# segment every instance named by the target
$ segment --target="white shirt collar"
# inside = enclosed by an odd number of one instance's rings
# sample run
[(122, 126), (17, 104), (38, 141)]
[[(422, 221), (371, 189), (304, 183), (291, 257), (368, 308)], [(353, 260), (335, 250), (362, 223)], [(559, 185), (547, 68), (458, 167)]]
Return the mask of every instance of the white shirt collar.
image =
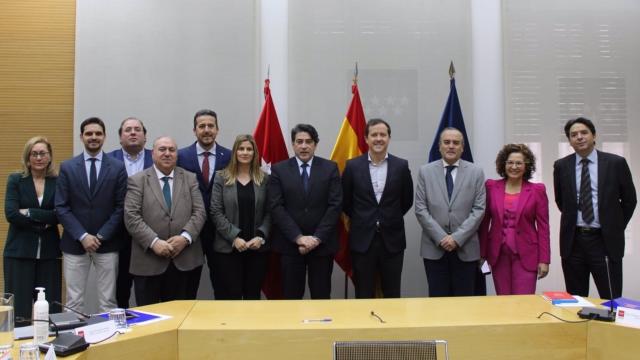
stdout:
[[(299, 168), (300, 167), (301, 167), (304, 162), (302, 161), (296, 156), (295, 158), (297, 162)], [(311, 167), (313, 159), (315, 158), (313, 156), (309, 161), (305, 162), (309, 165), (309, 169)]]
[[(458, 159), (454, 164), (450, 164), (456, 167), (459, 167), (460, 163), (460, 159)], [(447, 166), (451, 166), (443, 159), (442, 158), (443, 167), (446, 168)]]
[(162, 180), (163, 177), (167, 176), (171, 179), (175, 178), (174, 177), (174, 175), (175, 169), (171, 171), (169, 175), (166, 175), (159, 170), (156, 166), (155, 163), (153, 166), (159, 180)]
[(84, 159), (85, 163), (88, 159), (92, 158), (96, 158), (98, 161), (102, 161), (103, 153), (101, 150), (96, 156), (92, 156), (85, 151), (87, 150), (83, 151)]
[(216, 152), (217, 143), (214, 142), (214, 145), (208, 150), (206, 150), (200, 146), (199, 142), (196, 141), (196, 149), (197, 155), (201, 155), (206, 151), (210, 152), (211, 155), (215, 156)]

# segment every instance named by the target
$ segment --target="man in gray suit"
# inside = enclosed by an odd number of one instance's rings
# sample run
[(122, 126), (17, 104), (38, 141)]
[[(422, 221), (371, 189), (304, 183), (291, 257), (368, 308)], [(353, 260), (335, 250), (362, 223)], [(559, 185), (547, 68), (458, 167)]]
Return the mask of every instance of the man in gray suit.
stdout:
[(422, 228), (421, 248), (429, 289), (429, 296), (472, 296), (474, 292), (474, 281), (480, 255), (477, 231), (483, 218), (485, 207), (485, 194), (484, 177), (482, 169), (469, 162), (460, 159), (464, 148), (464, 140), (461, 132), (454, 128), (446, 128), (441, 132), (439, 143), (442, 160), (437, 160), (422, 166), (419, 170), (415, 201), (415, 214)]
[(206, 213), (195, 175), (177, 166), (177, 145), (171, 137), (160, 137), (153, 143), (153, 166), (129, 178), (124, 208), (124, 218), (126, 227), (132, 237), (132, 251), (130, 273), (134, 275), (136, 301), (138, 305), (143, 305), (188, 298), (188, 272), (203, 264), (203, 254), (198, 243), (198, 237), (206, 218)]

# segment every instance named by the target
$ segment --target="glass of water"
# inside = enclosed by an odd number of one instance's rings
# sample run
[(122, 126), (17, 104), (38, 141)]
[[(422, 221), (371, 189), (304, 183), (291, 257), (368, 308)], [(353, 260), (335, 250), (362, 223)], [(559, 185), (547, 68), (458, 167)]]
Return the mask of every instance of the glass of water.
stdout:
[(120, 331), (118, 332), (123, 332), (127, 330), (128, 325), (127, 324), (126, 314), (125, 309), (119, 308), (114, 308), (116, 309), (112, 309), (109, 313), (109, 320), (111, 320), (115, 322), (116, 330)]
[(7, 293), (0, 293), (0, 345), (6, 345), (13, 346), (14, 332), (14, 298), (13, 294)]
[(39, 348), (37, 344), (31, 343), (25, 343), (20, 345), (20, 360), (39, 360), (40, 358)]

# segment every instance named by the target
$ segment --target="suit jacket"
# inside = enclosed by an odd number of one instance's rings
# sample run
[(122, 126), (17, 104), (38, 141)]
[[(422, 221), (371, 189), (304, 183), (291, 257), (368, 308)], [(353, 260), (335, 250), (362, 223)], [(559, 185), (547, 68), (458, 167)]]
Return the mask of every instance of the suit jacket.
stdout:
[(186, 170), (196, 174), (196, 175), (200, 191), (208, 214), (211, 198), (211, 193), (215, 177), (215, 172), (226, 167), (230, 160), (232, 151), (216, 143), (216, 156), (215, 169), (211, 169), (214, 173), (212, 178), (207, 187), (204, 186), (204, 179), (201, 170), (197, 154), (196, 142), (193, 143), (193, 144), (178, 151), (178, 155), (177, 166), (181, 167)]
[[(54, 209), (54, 195), (56, 184), (56, 177), (46, 177), (42, 205), (39, 204), (32, 176), (23, 177), (21, 173), (15, 173), (8, 176), (5, 198), (5, 216), (9, 225), (4, 251), (4, 257), (36, 259), (39, 238), (40, 240), (40, 259), (47, 259), (57, 258), (61, 255), (60, 248), (60, 238), (57, 226), (58, 222)], [(22, 209), (29, 209), (29, 216), (23, 215), (18, 211)]]
[[(147, 169), (153, 165), (152, 152), (152, 151), (148, 149), (144, 149), (144, 162), (143, 169)], [(124, 158), (123, 149), (121, 148), (108, 153), (108, 155), (120, 161), (124, 162)]]
[(102, 162), (94, 192), (90, 193), (83, 154), (81, 154), (62, 163), (56, 187), (55, 206), (59, 222), (63, 225), (64, 229), (61, 241), (61, 251), (76, 255), (84, 254), (85, 250), (78, 239), (85, 233), (102, 236), (102, 244), (97, 252), (102, 253), (118, 251), (121, 244), (124, 197), (127, 189), (127, 173), (123, 163), (103, 153)]
[[(633, 214), (637, 201), (636, 193), (630, 170), (625, 159), (613, 154), (597, 151), (598, 193), (598, 212), (602, 235), (608, 255), (614, 260), (620, 260), (624, 255), (624, 248), (625, 244), (624, 231)], [(564, 258), (571, 255), (577, 220), (578, 204), (576, 184), (576, 157), (575, 153), (555, 161), (554, 166), (554, 185), (555, 201), (561, 213), (560, 234), (560, 255)]]
[(444, 250), (438, 244), (447, 234), (451, 234), (458, 245), (457, 254), (462, 261), (471, 261), (480, 259), (479, 242), (477, 232), (484, 215), (486, 201), (483, 170), (479, 167), (464, 160), (460, 160), (455, 180), (451, 201), (448, 198), (445, 179), (445, 169), (441, 159), (422, 166), (419, 171), (415, 202), (415, 211), (417, 219), (422, 228), (421, 249), (421, 256), (427, 259), (436, 260), (441, 258), (444, 254)]
[[(213, 248), (216, 252), (225, 253), (231, 253), (233, 249), (232, 245), (234, 240), (239, 234), (241, 230), (239, 226), (240, 219), (237, 192), (237, 183), (230, 185), (225, 185), (225, 180), (220, 171), (216, 176), (213, 185), (210, 212), (211, 218), (216, 229), (216, 236), (213, 244)], [(254, 231), (259, 231), (265, 240), (268, 239), (271, 226), (271, 217), (267, 202), (267, 191), (268, 177), (259, 185), (253, 183), (255, 212), (254, 215)], [(268, 250), (268, 242), (257, 251), (262, 252)]]
[[(515, 245), (524, 268), (530, 271), (536, 271), (539, 263), (550, 264), (550, 247), (548, 201), (544, 184), (535, 184), (525, 180), (522, 184), (516, 211), (516, 223)], [(492, 267), (497, 263), (503, 241), (503, 226), (505, 187), (506, 183), (505, 179), (493, 180), (486, 181), (486, 209), (479, 233), (481, 257), (487, 260)]]
[(381, 199), (379, 204), (375, 196), (369, 168), (368, 154), (364, 154), (347, 161), (342, 177), (343, 195), (343, 211), (350, 217), (350, 226), (349, 245), (351, 250), (360, 253), (367, 251), (376, 233), (376, 225), (378, 221), (383, 241), (387, 250), (393, 253), (406, 249), (406, 241), (404, 221), (403, 217), (413, 204), (413, 183), (407, 160), (399, 158), (389, 154), (387, 160), (387, 175), (385, 185)]
[[(200, 247), (197, 243), (199, 234), (206, 218), (206, 213), (195, 175), (179, 167), (175, 168), (174, 172), (171, 210), (167, 207), (154, 166), (141, 172), (129, 178), (125, 205), (124, 218), (126, 227), (132, 237), (132, 245), (130, 269), (130, 273), (139, 276), (152, 276), (164, 273), (172, 260), (177, 269), (184, 271), (191, 270), (203, 264), (203, 255)], [(183, 249), (181, 253), (173, 259), (157, 256), (150, 247), (155, 238), (166, 240), (173, 236), (181, 234), (184, 230), (192, 237), (192, 243)]]
[(342, 190), (338, 168), (335, 162), (315, 156), (312, 161), (308, 192), (305, 194), (298, 165), (295, 157), (280, 162), (273, 166), (268, 188), (269, 204), (274, 227), (272, 236), (274, 249), (278, 252), (290, 255), (300, 255), (296, 242), (296, 238), (302, 235), (314, 236), (320, 239), (320, 245), (310, 252), (309, 255), (325, 256), (334, 254), (338, 251), (337, 224), (341, 212), (342, 198)]

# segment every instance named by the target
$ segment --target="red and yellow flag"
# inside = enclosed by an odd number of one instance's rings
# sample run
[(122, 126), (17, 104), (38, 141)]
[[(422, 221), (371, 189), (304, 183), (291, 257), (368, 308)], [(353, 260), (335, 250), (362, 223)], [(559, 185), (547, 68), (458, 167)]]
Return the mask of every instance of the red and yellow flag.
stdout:
[[(347, 160), (363, 154), (368, 151), (368, 147), (365, 141), (365, 130), (366, 122), (356, 80), (354, 78), (354, 83), (352, 86), (352, 92), (353, 96), (348, 110), (343, 122), (330, 157), (333, 161), (337, 162), (339, 169), (342, 174)], [(348, 218), (343, 214), (340, 219), (339, 226), (340, 247), (335, 256), (335, 260), (345, 273), (350, 277), (352, 276), (352, 270), (348, 244), (349, 230), (349, 225)]]

